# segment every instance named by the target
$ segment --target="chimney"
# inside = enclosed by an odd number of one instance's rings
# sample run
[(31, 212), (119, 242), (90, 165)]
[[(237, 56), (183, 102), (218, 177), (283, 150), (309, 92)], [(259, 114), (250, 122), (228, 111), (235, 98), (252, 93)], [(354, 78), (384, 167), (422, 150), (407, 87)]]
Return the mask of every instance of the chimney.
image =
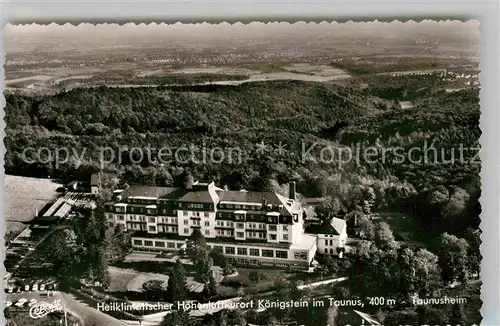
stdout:
[(296, 183), (293, 181), (289, 183), (289, 199), (296, 200)]

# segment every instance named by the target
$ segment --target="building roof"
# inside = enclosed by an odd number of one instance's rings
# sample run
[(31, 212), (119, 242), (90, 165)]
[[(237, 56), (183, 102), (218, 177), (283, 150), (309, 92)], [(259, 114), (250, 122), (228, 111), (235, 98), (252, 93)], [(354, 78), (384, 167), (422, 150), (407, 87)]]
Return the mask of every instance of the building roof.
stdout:
[(70, 211), (72, 207), (72, 203), (68, 202), (65, 202), (57, 211), (54, 215), (54, 216), (61, 217), (65, 217)]
[(249, 203), (262, 204), (266, 199), (268, 204), (277, 205), (281, 204), (281, 202), (274, 193), (270, 192), (239, 191), (228, 190), (226, 191), (218, 191), (217, 193), (219, 196), (221, 201), (228, 202)]
[(232, 191), (216, 191), (219, 197), (221, 202), (230, 203), (239, 203), (237, 204), (246, 203), (251, 203), (263, 205), (264, 204), (276, 206), (282, 205), (284, 208), (284, 215), (292, 216), (291, 210), (296, 208), (295, 205), (300, 205), (297, 201), (289, 202), (289, 199), (276, 193), (272, 192), (239, 191)]
[(213, 194), (207, 190), (203, 191), (190, 191), (183, 196), (178, 200), (181, 202), (192, 202), (211, 203), (217, 203), (218, 201), (213, 196)]
[(301, 238), (299, 242), (294, 244), (291, 244), (290, 249), (295, 250), (310, 250), (314, 245), (316, 243), (317, 237), (313, 235), (306, 234), (302, 234)]
[[(164, 187), (148, 186), (134, 186), (129, 187), (121, 192), (121, 195), (123, 199), (131, 197), (144, 197), (157, 199), (162, 198), (168, 198), (172, 195), (178, 194), (179, 188)], [(176, 196), (172, 196), (175, 198)]]
[(192, 190), (188, 190), (186, 194), (179, 199), (180, 202), (197, 202), (217, 204), (221, 200), (217, 192), (220, 191), (220, 188), (216, 187), (214, 183), (195, 183)]
[(292, 211), (296, 211), (300, 209), (300, 203), (278, 194), (271, 192), (237, 191), (222, 190), (211, 183), (209, 184), (198, 184), (192, 189), (184, 189), (167, 187), (145, 186), (135, 185), (124, 189), (120, 194), (123, 199), (131, 198), (154, 199), (172, 199), (180, 202), (209, 203), (217, 204), (221, 202), (238, 204), (253, 203), (259, 205), (269, 204), (275, 206), (283, 205), (282, 215), (288, 216), (292, 216)]
[(325, 223), (317, 225), (311, 225), (307, 227), (306, 228), (305, 232), (313, 234), (322, 234), (335, 235), (339, 235), (344, 232), (344, 231), (346, 227), (346, 221), (342, 219), (336, 218), (332, 218), (331, 222), (329, 223)]
[(52, 216), (65, 202), (65, 198), (61, 197), (57, 199), (51, 206), (43, 215), (44, 216)]

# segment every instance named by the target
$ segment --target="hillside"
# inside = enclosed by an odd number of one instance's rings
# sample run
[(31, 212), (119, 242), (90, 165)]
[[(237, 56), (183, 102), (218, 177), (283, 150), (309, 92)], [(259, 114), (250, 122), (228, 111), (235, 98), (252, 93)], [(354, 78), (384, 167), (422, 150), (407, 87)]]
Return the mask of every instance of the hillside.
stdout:
[[(479, 118), (478, 90), (465, 90), (448, 94), (443, 92), (419, 101), (417, 107), (402, 109), (391, 101), (382, 100), (352, 88), (337, 85), (291, 81), (280, 81), (227, 86), (160, 88), (113, 88), (77, 89), (52, 96), (36, 97), (8, 94), (6, 110), (7, 134), (5, 142), (8, 150), (5, 161), (7, 173), (34, 176), (52, 176), (67, 180), (77, 177), (84, 178), (101, 168), (131, 183), (166, 185), (182, 183), (188, 173), (196, 179), (211, 179), (228, 188), (285, 191), (280, 185), (295, 180), (299, 191), (306, 196), (329, 196), (339, 198), (346, 209), (352, 209), (361, 204), (367, 187), (372, 188), (376, 196), (376, 207), (383, 209), (394, 205), (411, 207), (412, 213), (429, 212), (419, 204), (427, 202), (427, 196), (444, 187), (452, 199), (454, 192), (465, 191), (469, 218), (477, 227), (479, 188), (479, 164), (470, 164), (475, 151), (466, 151), (464, 160), (444, 161), (461, 145), (467, 148), (477, 148), (480, 131), (478, 124)], [(72, 157), (58, 165), (48, 159), (43, 162), (28, 163), (21, 158), (26, 147), (53, 149), (52, 157), (58, 147), (73, 151)], [(324, 154), (341, 150), (342, 146), (358, 147), (358, 152), (372, 146), (378, 152), (376, 161), (369, 161), (361, 157), (344, 162)], [(208, 152), (214, 147), (241, 151), (241, 155), (231, 161), (200, 161), (200, 152), (206, 147)], [(161, 147), (172, 149), (195, 147), (199, 156), (172, 157), (166, 162), (152, 162)], [(435, 146), (439, 157), (430, 162), (412, 161), (408, 153), (413, 147), (424, 148), (427, 143)], [(115, 157), (105, 157), (111, 164), (100, 165), (102, 149), (108, 147)], [(151, 156), (139, 157), (132, 147), (152, 152)], [(311, 156), (324, 161), (305, 159), (304, 150), (311, 147)], [(397, 161), (394, 147), (402, 150), (404, 161)]]

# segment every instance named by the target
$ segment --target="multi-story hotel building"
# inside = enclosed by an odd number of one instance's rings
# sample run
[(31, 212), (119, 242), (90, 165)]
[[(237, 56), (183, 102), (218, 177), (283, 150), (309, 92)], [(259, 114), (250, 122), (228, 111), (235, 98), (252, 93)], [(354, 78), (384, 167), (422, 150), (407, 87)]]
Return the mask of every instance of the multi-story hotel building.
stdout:
[(291, 183), (288, 198), (272, 192), (228, 191), (217, 187), (213, 184), (194, 183), (191, 189), (185, 189), (161, 187), (131, 186), (126, 189), (115, 191), (114, 200), (105, 205), (106, 216), (109, 227), (122, 226), (132, 233), (132, 245), (134, 250), (158, 252), (179, 250), (185, 246), (186, 241), (195, 228), (199, 228), (211, 248), (223, 252), (230, 260), (239, 263), (300, 267), (309, 267), (313, 260), (317, 249), (317, 236), (304, 233), (303, 209), (296, 197), (295, 183)]

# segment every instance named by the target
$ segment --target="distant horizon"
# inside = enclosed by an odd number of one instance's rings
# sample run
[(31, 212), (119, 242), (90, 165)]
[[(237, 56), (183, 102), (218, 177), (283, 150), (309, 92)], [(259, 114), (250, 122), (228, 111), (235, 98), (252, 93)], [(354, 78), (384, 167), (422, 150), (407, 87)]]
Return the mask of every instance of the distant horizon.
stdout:
[[(82, 49), (89, 50), (97, 47), (101, 49), (124, 46), (173, 47), (189, 49), (196, 48), (227, 48), (228, 52), (237, 48), (247, 48), (255, 42), (270, 45), (269, 51), (286, 49), (290, 46), (307, 50), (337, 46), (341, 49), (344, 44), (351, 44), (355, 41), (397, 44), (412, 45), (408, 38), (431, 42), (450, 43), (451, 47), (474, 52), (479, 52), (479, 22), (475, 20), (464, 21), (428, 21), (417, 22), (411, 21), (405, 22), (395, 21), (388, 23), (375, 20), (370, 22), (322, 23), (311, 23), (299, 22), (295, 23), (281, 22), (266, 23), (254, 22), (247, 24), (237, 23), (231, 24), (227, 23), (213, 24), (207, 23), (185, 24), (181, 23), (169, 24), (138, 24), (130, 23), (122, 25), (114, 24), (93, 24), (85, 23), (74, 25), (67, 23), (63, 25), (52, 23), (48, 25), (31, 24), (25, 25), (6, 24), (4, 32), (4, 45), (8, 61), (10, 53), (49, 52), (61, 52)], [(293, 34), (293, 38), (287, 37)]]

